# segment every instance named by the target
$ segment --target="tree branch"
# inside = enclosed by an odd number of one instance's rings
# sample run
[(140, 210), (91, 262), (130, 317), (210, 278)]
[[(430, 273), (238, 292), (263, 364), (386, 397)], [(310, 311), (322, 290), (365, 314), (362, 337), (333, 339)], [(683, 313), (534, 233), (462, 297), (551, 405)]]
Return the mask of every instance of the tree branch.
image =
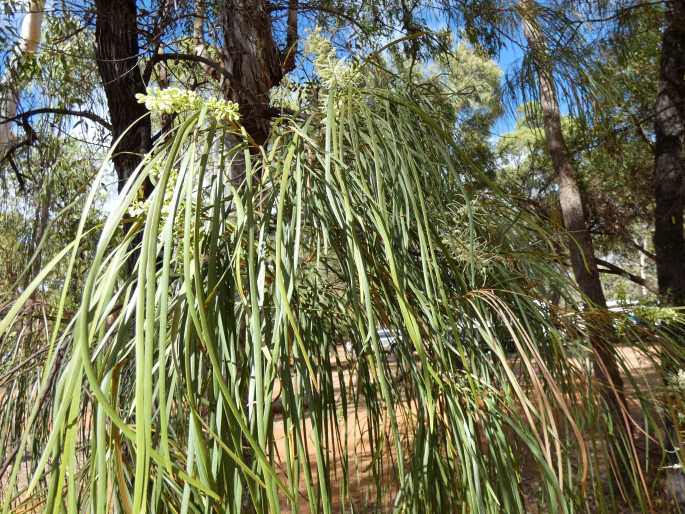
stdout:
[(172, 53), (159, 53), (153, 55), (147, 64), (143, 73), (143, 80), (145, 84), (149, 83), (155, 65), (156, 63), (170, 60), (177, 61), (187, 61), (196, 62), (204, 64), (213, 70), (219, 75), (223, 76), (230, 80), (231, 74), (222, 66), (212, 60), (202, 56), (194, 54)]
[(628, 239), (629, 243), (651, 260), (656, 261), (656, 256), (654, 253), (650, 252), (645, 248), (630, 238)]
[(653, 293), (658, 294), (658, 292), (655, 287), (643, 278), (628, 271), (616, 265), (602, 259), (596, 258), (595, 260), (598, 265), (607, 269), (598, 269), (599, 272), (620, 276), (629, 280), (645, 288)]
[(298, 38), (298, 0), (289, 0), (288, 6), (287, 29), (286, 47), (282, 55), (282, 68), (284, 75), (293, 70), (294, 70), (296, 49)]
[(14, 144), (4, 152), (4, 155), (0, 155), (0, 167), (7, 160), (15, 175), (21, 192), (25, 192), (26, 188), (26, 175), (21, 173), (14, 159), (14, 153), (19, 149), (25, 146), (30, 146), (35, 140), (30, 136), (25, 139)]
[(5, 118), (0, 121), (0, 125), (9, 123), (20, 120), (24, 121), (33, 116), (43, 114), (57, 114), (77, 116), (88, 119), (97, 123), (109, 130), (112, 128), (110, 123), (103, 118), (92, 112), (88, 111), (67, 109), (65, 108), (53, 108), (45, 107), (26, 111), (9, 118)]

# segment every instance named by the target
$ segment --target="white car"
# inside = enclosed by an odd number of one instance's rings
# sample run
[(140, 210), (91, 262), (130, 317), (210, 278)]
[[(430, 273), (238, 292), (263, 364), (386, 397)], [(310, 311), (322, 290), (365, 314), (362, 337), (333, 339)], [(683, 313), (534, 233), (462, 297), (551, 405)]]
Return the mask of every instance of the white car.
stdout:
[[(395, 352), (398, 345), (400, 341), (399, 337), (390, 330), (391, 329), (384, 328), (380, 328), (377, 330), (377, 334), (381, 348), (384, 352), (391, 353)], [(345, 342), (345, 348), (348, 352), (352, 352), (353, 348), (352, 341)], [(364, 344), (370, 346), (370, 341)]]

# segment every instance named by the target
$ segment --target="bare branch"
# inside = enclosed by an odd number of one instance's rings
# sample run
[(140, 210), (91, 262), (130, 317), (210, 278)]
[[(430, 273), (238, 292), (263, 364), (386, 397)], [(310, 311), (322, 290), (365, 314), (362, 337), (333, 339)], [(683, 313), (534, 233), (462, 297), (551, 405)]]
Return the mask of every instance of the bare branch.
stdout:
[(152, 56), (146, 66), (143, 75), (143, 81), (147, 84), (150, 80), (155, 65), (156, 63), (170, 60), (175, 61), (190, 61), (204, 64), (216, 72), (218, 77), (220, 75), (230, 79), (231, 75), (223, 66), (210, 59), (196, 54), (172, 53), (161, 53)]
[(656, 255), (653, 253), (649, 251), (644, 247), (636, 242), (630, 238), (626, 238), (628, 239), (628, 243), (631, 245), (651, 260), (656, 261)]
[(602, 259), (596, 258), (596, 261), (599, 266), (603, 266), (605, 269), (598, 268), (598, 271), (602, 273), (617, 275), (627, 279), (634, 283), (646, 288), (648, 290), (653, 293), (658, 294), (656, 287), (643, 278), (628, 271), (614, 264)]
[(283, 73), (285, 74), (291, 71), (295, 65), (295, 57), (298, 38), (298, 0), (289, 0), (287, 23), (287, 32), (286, 47), (282, 55), (282, 65)]
[(57, 114), (77, 116), (88, 119), (97, 123), (109, 130), (111, 130), (111, 124), (101, 117), (91, 111), (75, 110), (63, 108), (53, 108), (45, 107), (26, 111), (9, 118), (4, 118), (0, 123), (1, 125), (21, 120), (24, 121), (33, 116), (43, 114)]

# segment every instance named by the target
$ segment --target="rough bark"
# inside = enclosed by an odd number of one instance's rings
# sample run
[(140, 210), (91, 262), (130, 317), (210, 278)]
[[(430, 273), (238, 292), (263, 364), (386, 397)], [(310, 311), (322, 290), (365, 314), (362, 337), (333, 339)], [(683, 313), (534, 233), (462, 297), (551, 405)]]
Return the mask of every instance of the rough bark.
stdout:
[[(535, 4), (529, 0), (522, 0), (521, 4), (524, 16), (524, 32), (531, 50), (538, 79), (539, 99), (543, 114), (543, 121), (546, 144), (558, 182), (560, 205), (564, 226), (568, 234), (568, 247), (574, 276), (580, 290), (591, 303), (592, 307), (606, 310), (606, 302), (601, 283), (591, 236), (587, 228), (583, 206), (583, 202), (576, 174), (562, 131), (560, 110), (552, 73), (552, 66), (543, 37), (535, 22)], [(606, 343), (607, 335), (599, 330), (595, 322), (589, 325), (590, 333), (590, 342), (596, 355), (596, 376), (605, 386), (605, 399), (618, 419), (622, 419), (623, 383), (613, 349)], [(607, 330), (612, 330), (607, 316)]]
[[(678, 0), (668, 4), (666, 23), (662, 36), (658, 86), (655, 110), (655, 166), (654, 171), (655, 223), (654, 242), (656, 258), (657, 278), (660, 299), (663, 305), (685, 306), (685, 239), (683, 231), (683, 213), (685, 190), (685, 157), (683, 153), (683, 140), (685, 136), (685, 2)], [(666, 490), (681, 506), (685, 505), (685, 475), (676, 467), (671, 467), (666, 474)], [(679, 464), (677, 421), (666, 418), (666, 446), (668, 463), (673, 466)], [(665, 376), (682, 365), (665, 360), (664, 365)], [(682, 331), (676, 326), (673, 331), (682, 335)]]
[(680, 306), (685, 305), (685, 239), (683, 231), (683, 217), (685, 177), (685, 162), (683, 154), (683, 139), (685, 135), (685, 2), (678, 0), (670, 3), (666, 19), (667, 24), (663, 32), (655, 117), (655, 169), (654, 173), (655, 189), (655, 231), (654, 238), (658, 286), (661, 299), (664, 304)]
[(120, 191), (139, 163), (144, 153), (149, 150), (151, 143), (151, 121), (144, 106), (136, 101), (135, 94), (145, 93), (145, 85), (138, 65), (139, 51), (137, 36), (137, 13), (135, 0), (96, 0), (96, 56), (98, 68), (107, 100), (111, 121), (113, 142), (124, 134), (115, 151), (113, 159), (118, 178), (118, 187)]
[[(222, 0), (220, 10), (224, 42), (222, 53), (222, 66), (224, 71), (223, 92), (224, 98), (236, 102), (239, 106), (242, 124), (255, 145), (263, 145), (268, 139), (273, 112), (269, 104), (270, 100), (269, 95), (271, 88), (279, 84), (283, 77), (295, 66), (294, 54), (298, 36), (297, 14), (298, 0), (289, 0), (286, 49), (280, 51), (273, 37), (271, 13), (268, 0)], [(238, 185), (245, 179), (245, 163), (240, 152), (232, 161), (230, 172), (230, 180)], [(226, 147), (231, 147), (241, 142), (237, 136), (228, 134), (225, 141)], [(243, 460), (250, 467), (253, 461), (253, 454), (251, 449), (246, 449), (243, 453)], [(254, 506), (248, 504), (247, 495), (243, 502), (243, 512), (248, 513), (255, 512)], [(245, 406), (250, 404), (245, 397)]]
[(272, 21), (268, 2), (264, 0), (224, 0), (222, 8), (222, 24), (224, 41), (223, 56), (223, 67), (230, 74), (223, 87), (225, 98), (236, 102), (240, 107), (242, 123), (256, 144), (262, 145), (268, 137), (270, 122), (273, 115), (269, 105), (269, 93), (271, 88), (277, 85), (294, 64), (293, 53), (297, 35), (297, 2), (293, 0), (289, 1), (288, 32), (288, 48), (280, 51), (274, 39), (272, 29)]

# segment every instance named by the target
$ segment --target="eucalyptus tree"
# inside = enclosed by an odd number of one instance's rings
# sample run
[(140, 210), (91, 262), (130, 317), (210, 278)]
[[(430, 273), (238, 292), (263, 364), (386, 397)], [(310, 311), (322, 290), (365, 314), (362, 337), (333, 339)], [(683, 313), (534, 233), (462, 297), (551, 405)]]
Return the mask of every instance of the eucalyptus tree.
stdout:
[[(303, 25), (324, 27), (351, 54), (365, 51), (399, 32), (412, 39), (409, 44), (416, 52), (431, 51), (440, 46), (437, 38), (428, 38), (418, 13), (435, 11), (433, 7), (416, 0), (386, 2), (382, 5), (352, 2), (332, 3), (326, 0), (289, 0), (285, 1), (253, 0), (198, 1), (181, 5), (164, 0), (155, 1), (146, 12), (149, 29), (141, 30), (142, 7), (134, 0), (118, 0), (114, 2), (95, 2), (96, 30), (99, 67), (110, 107), (110, 116), (121, 119), (113, 124), (113, 140), (124, 134), (118, 146), (121, 159), (134, 159), (126, 166), (118, 164), (120, 178), (127, 177), (137, 162), (136, 156), (151, 143), (149, 122), (135, 96), (144, 92), (163, 64), (183, 62), (195, 69), (186, 77), (177, 77), (183, 87), (195, 88), (197, 73), (206, 80), (211, 77), (216, 83), (209, 89), (240, 105), (244, 127), (256, 145), (267, 140), (271, 120), (277, 113), (270, 104), (270, 92), (291, 72), (301, 76), (305, 63), (301, 60)], [(135, 65), (144, 54), (147, 59), (143, 68)], [(146, 40), (141, 48), (138, 43), (142, 35)], [(183, 43), (192, 37), (192, 47)], [(192, 25), (184, 22), (189, 16), (193, 21)], [(125, 130), (135, 124), (135, 130)]]
[[(95, 35), (95, 55), (100, 76), (107, 100), (113, 140), (118, 140), (117, 152), (113, 159), (118, 178), (118, 188), (121, 189), (151, 145), (152, 129), (150, 117), (143, 106), (136, 101), (136, 95), (144, 93), (145, 85), (139, 65), (140, 58), (138, 20), (136, 2), (129, 0), (96, 0), (95, 5), (96, 18)], [(159, 16), (165, 16), (162, 11)]]
[[(650, 145), (638, 131), (634, 130), (629, 112), (613, 109), (591, 124), (575, 116), (561, 116), (562, 130), (576, 169), (583, 199), (588, 227), (593, 237), (598, 267), (607, 299), (652, 302), (658, 294), (651, 242), (651, 230), (653, 223), (653, 193), (651, 185), (652, 151)], [(497, 181), (513, 196), (548, 219), (551, 227), (563, 231), (563, 226), (555, 188), (555, 174), (547, 151), (544, 133), (540, 129), (540, 110), (535, 103), (519, 108), (515, 127), (499, 139), (495, 151), (501, 164), (497, 171)], [(604, 68), (605, 80), (617, 82), (623, 69), (608, 73)], [(600, 104), (606, 100), (597, 94)]]
[[(538, 77), (539, 98), (547, 147), (553, 163), (554, 170), (557, 176), (559, 191), (559, 199), (564, 225), (570, 236), (569, 249), (574, 275), (582, 292), (596, 306), (606, 309), (606, 302), (602, 288), (595, 259), (593, 243), (587, 228), (582, 197), (575, 172), (562, 130), (561, 118), (557, 90), (552, 73), (553, 62), (549, 54), (544, 36), (539, 26), (537, 4), (527, 0), (521, 3), (522, 19), (525, 36), (531, 49), (531, 58)], [(607, 368), (614, 379), (621, 380), (610, 361)], [(605, 362), (607, 358), (602, 356), (603, 352), (599, 354), (600, 362)]]

